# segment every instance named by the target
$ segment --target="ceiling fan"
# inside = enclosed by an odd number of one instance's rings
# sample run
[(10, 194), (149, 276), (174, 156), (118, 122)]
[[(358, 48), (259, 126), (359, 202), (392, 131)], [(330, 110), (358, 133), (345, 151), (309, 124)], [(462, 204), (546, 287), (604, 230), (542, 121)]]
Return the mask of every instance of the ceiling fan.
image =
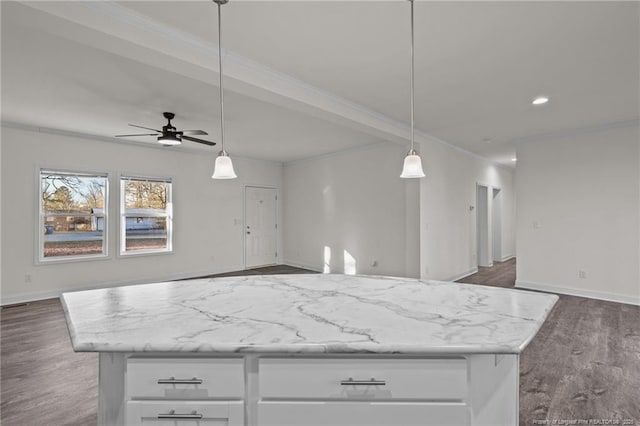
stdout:
[(159, 130), (133, 124), (129, 124), (129, 126), (150, 130), (156, 133), (139, 134), (117, 135), (114, 137), (127, 137), (150, 136), (157, 136), (157, 141), (161, 144), (167, 146), (178, 145), (182, 143), (182, 140), (185, 140), (211, 146), (215, 146), (217, 143), (189, 136), (187, 135), (207, 135), (207, 132), (200, 130), (183, 130), (179, 131), (171, 124), (171, 120), (175, 117), (175, 114), (171, 112), (164, 112), (163, 114), (164, 118), (169, 122)]

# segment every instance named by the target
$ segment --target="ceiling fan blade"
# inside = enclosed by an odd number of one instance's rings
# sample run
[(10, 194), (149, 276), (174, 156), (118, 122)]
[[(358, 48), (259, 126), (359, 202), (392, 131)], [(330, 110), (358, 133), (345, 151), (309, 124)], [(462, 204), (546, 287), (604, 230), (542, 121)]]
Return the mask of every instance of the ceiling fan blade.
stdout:
[(119, 135), (115, 135), (115, 137), (126, 137), (143, 136), (158, 136), (161, 134), (155, 133), (151, 134), (137, 134)]
[(211, 146), (215, 146), (217, 144), (214, 142), (208, 141), (183, 135), (182, 138), (182, 140), (186, 140)]
[(133, 124), (129, 124), (129, 126), (140, 128), (148, 130), (151, 130), (155, 132), (162, 133), (162, 131), (160, 130), (155, 129), (146, 127)]
[(181, 133), (189, 135), (208, 135), (208, 133), (202, 130), (182, 130)]

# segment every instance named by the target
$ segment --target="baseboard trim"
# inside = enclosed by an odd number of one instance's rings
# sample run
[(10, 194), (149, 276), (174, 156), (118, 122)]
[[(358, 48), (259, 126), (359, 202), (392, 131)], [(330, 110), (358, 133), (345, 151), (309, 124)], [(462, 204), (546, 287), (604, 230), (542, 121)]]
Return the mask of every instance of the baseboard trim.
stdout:
[(478, 272), (478, 268), (474, 266), (474, 268), (467, 271), (461, 274), (456, 275), (442, 281), (456, 281), (474, 274)]
[(504, 262), (512, 259), (516, 257), (515, 254), (511, 254), (513, 255), (509, 255), (503, 256), (500, 260), (500, 262)]
[(515, 287), (520, 289), (541, 291), (588, 298), (640, 306), (640, 295), (636, 297), (614, 293), (572, 288), (543, 283), (525, 281), (521, 280), (516, 280)]
[(290, 260), (285, 259), (282, 264), (286, 265), (299, 268), (306, 269), (316, 272), (322, 273), (323, 271), (324, 270), (316, 265), (307, 264), (307, 263)]
[(174, 274), (160, 277), (152, 277), (130, 280), (116, 282), (100, 283), (66, 289), (59, 289), (43, 292), (29, 293), (6, 297), (2, 296), (0, 299), (0, 306), (11, 305), (48, 299), (57, 298), (63, 293), (89, 290), (122, 286), (136, 285), (152, 283), (172, 281), (210, 275), (245, 270), (244, 266), (239, 265), (234, 267), (222, 268), (218, 268), (196, 272)]

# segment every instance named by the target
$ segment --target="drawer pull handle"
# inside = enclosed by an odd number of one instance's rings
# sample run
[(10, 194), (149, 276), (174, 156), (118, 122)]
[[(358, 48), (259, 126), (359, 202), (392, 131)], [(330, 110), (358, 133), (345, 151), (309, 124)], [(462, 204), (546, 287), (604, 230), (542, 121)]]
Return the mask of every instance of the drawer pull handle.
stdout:
[(187, 414), (175, 413), (175, 410), (170, 410), (170, 412), (166, 414), (158, 414), (157, 419), (170, 419), (193, 420), (199, 420), (203, 418), (202, 414), (197, 413), (197, 411), (193, 411), (192, 413)]
[(385, 386), (387, 381), (383, 380), (377, 380), (374, 378), (369, 379), (371, 380), (354, 380), (351, 376), (348, 380), (344, 380), (339, 383), (343, 386)]
[(170, 379), (158, 379), (157, 383), (160, 384), (202, 384), (204, 380), (195, 378), (189, 379), (177, 379), (173, 377), (168, 378)]

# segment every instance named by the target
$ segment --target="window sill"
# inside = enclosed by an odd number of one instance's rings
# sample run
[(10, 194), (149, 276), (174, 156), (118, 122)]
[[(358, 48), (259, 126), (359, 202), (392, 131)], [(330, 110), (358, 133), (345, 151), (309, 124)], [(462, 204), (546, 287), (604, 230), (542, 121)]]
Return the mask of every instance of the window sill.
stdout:
[(70, 263), (84, 262), (93, 261), (98, 261), (111, 260), (113, 257), (107, 254), (97, 255), (75, 256), (67, 256), (43, 258), (37, 258), (35, 262), (36, 266)]
[(149, 256), (168, 255), (173, 255), (175, 251), (171, 250), (165, 250), (161, 251), (147, 251), (125, 252), (120, 252), (118, 256), (120, 258), (132, 258)]

